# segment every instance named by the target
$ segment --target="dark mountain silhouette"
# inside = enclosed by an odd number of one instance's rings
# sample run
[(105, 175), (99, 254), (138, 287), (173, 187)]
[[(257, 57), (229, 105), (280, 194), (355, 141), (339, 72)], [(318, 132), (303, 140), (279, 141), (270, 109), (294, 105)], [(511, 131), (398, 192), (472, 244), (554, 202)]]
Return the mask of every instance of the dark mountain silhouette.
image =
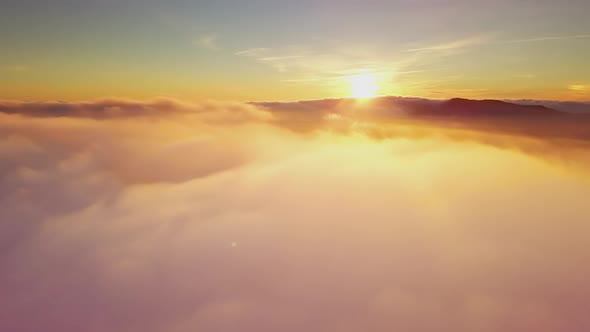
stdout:
[(379, 115), (386, 116), (408, 115), (413, 116), (444, 117), (525, 117), (533, 116), (540, 117), (568, 116), (570, 113), (555, 110), (542, 105), (533, 105), (519, 104), (497, 100), (474, 100), (459, 98), (455, 98), (448, 100), (434, 100), (418, 98), (398, 97), (387, 96), (389, 97), (381, 97), (359, 103), (354, 99), (334, 99), (312, 100), (292, 102), (270, 102), (252, 103), (274, 111), (292, 111), (328, 113), (345, 111), (349, 109), (365, 108), (374, 110), (378, 110)]
[[(321, 125), (327, 114), (342, 114), (357, 119), (382, 120), (386, 123), (400, 123), (400, 121), (418, 121), (430, 125), (458, 128), (473, 129), (534, 137), (544, 137), (572, 139), (590, 141), (590, 113), (577, 113), (562, 109), (556, 110), (543, 105), (523, 104), (497, 100), (474, 100), (459, 98), (444, 100), (388, 96), (364, 100), (357, 100), (349, 98), (284, 102), (252, 103), (274, 113), (283, 125), (296, 130), (310, 130)], [(562, 101), (559, 105), (566, 105)]]
[(504, 100), (511, 103), (526, 105), (542, 105), (555, 110), (570, 113), (586, 114), (590, 114), (590, 101), (582, 102), (584, 101), (562, 101), (540, 100), (535, 100), (526, 99), (522, 100)]
[(417, 115), (467, 117), (490, 117), (523, 116), (561, 116), (566, 114), (546, 107), (541, 105), (521, 105), (498, 100), (473, 100), (458, 98), (454, 98), (437, 104), (431, 104), (427, 107), (422, 107), (412, 110), (412, 114)]
[(501, 117), (526, 116), (542, 117), (551, 116), (566, 116), (570, 113), (555, 110), (542, 105), (533, 105), (517, 104), (505, 101), (488, 99), (482, 100), (476, 100), (457, 98), (446, 100), (434, 100), (418, 98), (394, 97), (382, 97), (366, 101), (366, 105), (360, 104), (354, 99), (330, 99), (310, 100), (291, 102), (262, 102), (253, 104), (274, 111), (285, 111), (318, 112), (322, 113), (331, 112), (338, 112), (353, 108), (366, 108), (379, 109), (379, 114), (384, 116), (389, 115), (432, 116), (455, 117)]

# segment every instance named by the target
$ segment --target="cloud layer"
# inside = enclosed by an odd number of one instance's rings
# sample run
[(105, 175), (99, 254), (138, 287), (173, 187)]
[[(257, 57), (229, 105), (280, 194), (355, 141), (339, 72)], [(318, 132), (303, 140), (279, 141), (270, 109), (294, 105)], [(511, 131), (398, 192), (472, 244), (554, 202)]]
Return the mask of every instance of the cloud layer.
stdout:
[[(221, 103), (191, 104), (168, 99), (149, 102), (109, 100), (85, 103), (0, 103), (0, 331), (221, 331), (584, 331), (590, 329), (586, 309), (590, 304), (590, 249), (587, 245), (590, 215), (590, 160), (584, 120), (526, 119), (438, 119), (408, 116), (407, 108), (372, 104), (352, 105), (350, 101), (326, 101), (260, 105)], [(562, 122), (544, 136), (538, 130)]]

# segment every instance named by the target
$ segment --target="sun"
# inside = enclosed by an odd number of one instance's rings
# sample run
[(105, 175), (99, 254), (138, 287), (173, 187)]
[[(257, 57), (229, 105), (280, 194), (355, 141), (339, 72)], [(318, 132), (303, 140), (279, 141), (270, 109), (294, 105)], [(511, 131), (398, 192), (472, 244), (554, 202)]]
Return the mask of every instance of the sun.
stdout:
[(361, 74), (348, 77), (351, 85), (351, 97), (356, 98), (371, 98), (376, 96), (379, 89), (376, 76), (371, 74)]

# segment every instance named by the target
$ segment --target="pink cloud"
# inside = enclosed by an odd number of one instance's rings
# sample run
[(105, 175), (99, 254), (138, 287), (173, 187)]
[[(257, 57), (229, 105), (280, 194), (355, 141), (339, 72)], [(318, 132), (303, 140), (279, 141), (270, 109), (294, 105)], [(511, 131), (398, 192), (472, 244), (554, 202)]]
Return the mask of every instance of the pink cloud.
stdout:
[[(105, 101), (78, 104), (66, 103), (3, 104), (0, 131), (0, 330), (12, 331), (382, 331), (578, 331), (590, 327), (585, 309), (590, 300), (587, 235), (589, 231), (590, 159), (584, 137), (555, 132), (542, 136), (521, 122), (484, 122), (386, 118), (380, 108), (365, 116), (341, 102), (330, 101), (264, 106), (218, 103), (194, 104), (168, 100), (143, 103), (134, 101)], [(60, 116), (46, 116), (45, 112), (55, 112)]]

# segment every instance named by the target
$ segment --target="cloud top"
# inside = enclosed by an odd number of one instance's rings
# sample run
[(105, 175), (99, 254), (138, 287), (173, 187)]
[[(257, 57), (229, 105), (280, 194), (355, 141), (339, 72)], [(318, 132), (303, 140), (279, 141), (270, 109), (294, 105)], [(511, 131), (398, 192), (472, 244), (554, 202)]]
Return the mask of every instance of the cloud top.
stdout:
[[(590, 158), (583, 117), (482, 117), (413, 115), (408, 105), (438, 107), (446, 101), (397, 98), (362, 104), (349, 100), (333, 100), (254, 104), (209, 102), (107, 100), (83, 103), (0, 103), (0, 331), (153, 331), (459, 331), (575, 331), (590, 328), (586, 310), (590, 300), (587, 235), (589, 230)], [(556, 127), (541, 134), (540, 128)]]

